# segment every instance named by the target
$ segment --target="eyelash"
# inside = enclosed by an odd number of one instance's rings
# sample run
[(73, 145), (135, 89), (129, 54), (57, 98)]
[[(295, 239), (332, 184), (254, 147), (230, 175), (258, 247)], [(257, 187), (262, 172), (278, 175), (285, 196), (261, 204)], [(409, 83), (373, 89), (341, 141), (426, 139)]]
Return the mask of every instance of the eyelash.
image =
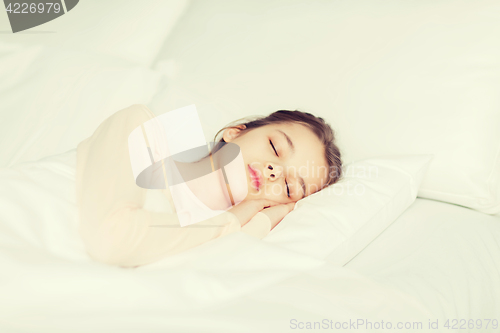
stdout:
[[(286, 181), (286, 180), (285, 178), (285, 182), (287, 189), (287, 197), (290, 198), (291, 198), (289, 194), (289, 189), (288, 185)], [(274, 145), (273, 145), (271, 140), (269, 140), (270, 143), (272, 147), (275, 152), (276, 156), (280, 157), (279, 156), (275, 148), (274, 149)]]

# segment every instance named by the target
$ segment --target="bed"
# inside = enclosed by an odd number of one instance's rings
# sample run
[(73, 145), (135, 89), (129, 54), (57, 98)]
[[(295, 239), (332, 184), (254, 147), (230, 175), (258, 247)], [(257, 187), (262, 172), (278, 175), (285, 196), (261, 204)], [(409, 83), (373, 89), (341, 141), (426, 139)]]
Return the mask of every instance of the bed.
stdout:
[[(500, 243), (500, 227), (498, 218), (455, 205), (426, 199), (417, 198), (392, 225), (343, 267), (327, 261), (281, 249), (257, 240), (243, 233), (237, 233), (134, 271), (95, 263), (86, 255), (84, 246), (78, 235), (74, 192), (74, 173), (76, 153), (75, 149), (3, 170), (0, 175), (2, 208), (1, 259), (3, 270), (1, 288), (2, 327), (4, 332), (81, 332), (167, 331), (184, 332), (253, 332), (257, 331), (286, 332), (318, 321), (325, 330), (325, 320), (343, 324), (376, 316), (387, 323), (421, 322), (423, 327), (414, 331), (425, 329), (430, 322), (467, 318), (477, 320), (495, 319), (498, 315)], [(494, 321), (489, 321), (490, 327), (479, 331), (495, 332)], [(371, 330), (362, 323), (358, 323), (357, 330)]]
[[(500, 46), (495, 36), (500, 30), (500, 8), (495, 1), (434, 2), (362, 1), (345, 2), (303, 1), (143, 1), (142, 6), (111, 1), (102, 8), (98, 1), (86, 0), (61, 17), (32, 30), (58, 32), (0, 35), (0, 78), (0, 94), (1, 134), (0, 182), (0, 332), (273, 332), (312, 331), (499, 332), (500, 308), (500, 107), (496, 92), (500, 84)], [(378, 166), (375, 179), (346, 174), (346, 180), (364, 186), (363, 195), (353, 196), (346, 193), (306, 197), (262, 242), (240, 231), (146, 266), (128, 270), (91, 261), (77, 232), (78, 221), (74, 187), (77, 143), (92, 134), (98, 124), (118, 110), (137, 103), (145, 104), (158, 115), (189, 104), (196, 104), (208, 143), (219, 127), (244, 116), (286, 108), (310, 110), (328, 120), (335, 129), (347, 166)], [(9, 30), (6, 19), (0, 16), (1, 30)], [(91, 17), (93, 29), (85, 29), (87, 17)], [(115, 26), (135, 26), (120, 33)]]

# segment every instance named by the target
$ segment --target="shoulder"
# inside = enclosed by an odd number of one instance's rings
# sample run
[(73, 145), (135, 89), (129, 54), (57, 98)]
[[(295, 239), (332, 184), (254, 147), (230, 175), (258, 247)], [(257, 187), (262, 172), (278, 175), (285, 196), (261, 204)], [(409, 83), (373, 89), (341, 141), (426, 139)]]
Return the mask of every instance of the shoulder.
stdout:
[(101, 132), (112, 133), (116, 137), (130, 134), (134, 130), (150, 120), (156, 117), (154, 113), (146, 106), (142, 104), (134, 104), (117, 111), (107, 118), (98, 126), (96, 132)]
[(112, 117), (118, 117), (137, 121), (141, 121), (145, 122), (156, 117), (154, 113), (144, 104), (134, 104), (127, 107), (116, 112)]

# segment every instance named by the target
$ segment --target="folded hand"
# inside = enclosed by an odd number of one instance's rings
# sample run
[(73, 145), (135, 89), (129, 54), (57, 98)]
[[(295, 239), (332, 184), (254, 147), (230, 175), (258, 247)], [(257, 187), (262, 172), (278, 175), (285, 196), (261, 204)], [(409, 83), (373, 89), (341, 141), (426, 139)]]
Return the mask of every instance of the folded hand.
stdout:
[(265, 214), (270, 218), (271, 222), (271, 230), (278, 224), (279, 224), (284, 217), (291, 211), (292, 211), (295, 205), (295, 201), (287, 204), (281, 204), (273, 206), (268, 208), (265, 208), (260, 212)]

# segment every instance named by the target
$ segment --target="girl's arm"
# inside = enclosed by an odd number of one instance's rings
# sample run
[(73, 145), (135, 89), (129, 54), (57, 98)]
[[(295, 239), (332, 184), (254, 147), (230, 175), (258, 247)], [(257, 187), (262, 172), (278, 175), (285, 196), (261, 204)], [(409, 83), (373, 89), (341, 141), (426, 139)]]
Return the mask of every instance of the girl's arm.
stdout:
[(155, 117), (151, 111), (143, 105), (136, 104), (117, 112), (102, 122), (93, 134), (78, 145), (77, 150), (76, 193), (79, 212), (79, 231), (90, 256), (96, 260), (104, 263), (126, 267), (134, 267), (156, 261), (167, 255), (174, 254), (230, 233), (241, 230), (260, 238), (265, 236), (270, 231), (270, 222), (260, 215), (242, 228), (239, 219), (231, 212), (225, 212), (210, 219), (181, 228), (176, 212), (160, 211), (151, 211), (144, 208), (148, 191), (160, 191), (144, 189), (136, 185), (132, 170), (128, 146), (128, 136), (138, 126)]
[(84, 219), (80, 225), (80, 231), (89, 255), (94, 259), (103, 263), (125, 267), (132, 267), (151, 263), (159, 260), (166, 256), (181, 252), (227, 234), (241, 230), (239, 222), (234, 215), (226, 212), (207, 220), (189, 226), (181, 227), (176, 213), (156, 212), (149, 211), (132, 202), (119, 202), (105, 218), (97, 223), (87, 223)]

